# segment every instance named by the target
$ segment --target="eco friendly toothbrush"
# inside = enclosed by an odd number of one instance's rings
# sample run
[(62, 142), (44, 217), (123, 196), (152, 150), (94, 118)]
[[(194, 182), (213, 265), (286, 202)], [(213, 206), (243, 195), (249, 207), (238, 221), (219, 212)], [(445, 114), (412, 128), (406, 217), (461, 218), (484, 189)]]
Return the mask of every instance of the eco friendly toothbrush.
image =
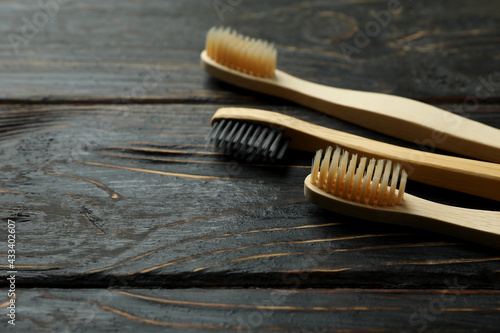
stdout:
[(400, 163), (407, 171), (409, 178), (428, 184), (500, 201), (500, 164), (448, 156), (415, 150), (384, 143), (312, 124), (283, 114), (255, 109), (241, 108), (220, 108), (211, 119), (212, 129), (207, 136), (207, 143), (213, 145), (215, 149), (250, 161), (279, 159), (288, 148), (314, 152), (319, 149), (324, 149), (328, 146), (337, 145), (353, 153), (371, 158), (391, 160), (395, 163)]
[(273, 45), (264, 41), (243, 36), (228, 28), (211, 28), (207, 34), (206, 48), (201, 54), (202, 65), (207, 72), (216, 78), (247, 89), (287, 99), (327, 114), (388, 135), (409, 141), (427, 145), (474, 158), (500, 163), (500, 130), (415, 100), (391, 95), (330, 87), (302, 80), (276, 69), (277, 51)]
[(324, 208), (346, 215), (373, 221), (408, 226), (432, 231), (453, 236), (494, 248), (500, 249), (500, 212), (476, 210), (443, 205), (404, 193), (407, 180), (407, 174), (400, 164), (390, 160), (380, 160), (370, 159), (353, 154), (338, 147), (334, 150), (329, 146), (323, 156), (323, 150), (319, 150), (314, 158), (310, 175), (304, 180), (304, 196), (311, 202)]

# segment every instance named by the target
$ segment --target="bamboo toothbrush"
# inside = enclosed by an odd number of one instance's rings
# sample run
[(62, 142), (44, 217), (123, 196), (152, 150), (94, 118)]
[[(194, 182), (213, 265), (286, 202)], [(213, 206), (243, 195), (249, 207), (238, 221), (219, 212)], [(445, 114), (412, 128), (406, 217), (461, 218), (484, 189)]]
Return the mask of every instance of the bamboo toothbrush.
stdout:
[(354, 153), (372, 158), (383, 159), (388, 159), (403, 165), (407, 171), (410, 179), (433, 185), (500, 201), (500, 164), (435, 154), (401, 147), (365, 138), (316, 125), (288, 116), (278, 113), (254, 109), (240, 108), (220, 108), (213, 116), (211, 122), (212, 128), (207, 137), (207, 143), (213, 145), (215, 149), (232, 155), (236, 157), (240, 156), (249, 161), (280, 159), (287, 148), (313, 152), (331, 145), (337, 145)]
[(449, 235), (495, 248), (500, 250), (500, 212), (467, 209), (439, 204), (404, 193), (407, 179), (407, 174), (400, 164), (389, 160), (369, 160), (365, 157), (358, 158), (358, 154), (351, 154), (347, 151), (343, 151), (338, 147), (334, 150), (329, 146), (323, 156), (323, 150), (319, 150), (313, 160), (311, 174), (306, 177), (304, 184), (304, 194), (309, 201), (324, 208), (343, 214), (373, 221), (414, 227)]
[(264, 41), (245, 37), (227, 28), (211, 28), (207, 35), (206, 48), (201, 54), (202, 65), (207, 72), (217, 78), (243, 88), (287, 99), (327, 114), (385, 134), (412, 142), (426, 144), (462, 155), (493, 162), (500, 163), (500, 130), (424, 103), (397, 96), (329, 87), (300, 79), (276, 69), (277, 51), (273, 45)]

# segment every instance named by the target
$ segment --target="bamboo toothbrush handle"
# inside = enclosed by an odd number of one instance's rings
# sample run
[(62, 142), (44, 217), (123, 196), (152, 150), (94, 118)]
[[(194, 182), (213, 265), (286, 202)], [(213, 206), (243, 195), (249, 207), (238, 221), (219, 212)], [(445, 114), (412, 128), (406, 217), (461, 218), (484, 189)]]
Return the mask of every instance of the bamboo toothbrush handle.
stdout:
[[(336, 88), (310, 82), (294, 77), (283, 72), (277, 70), (275, 94), (330, 115), (385, 134), (419, 144), (454, 152), (459, 154), (493, 162), (500, 163), (500, 130), (418, 101), (398, 96)], [(273, 90), (266, 93), (273, 94)]]
[(285, 136), (291, 137), (290, 148), (314, 152), (319, 149), (337, 145), (347, 149), (352, 153), (371, 158), (386, 159), (401, 163), (406, 170), (409, 178), (424, 183), (500, 201), (500, 164), (455, 157), (425, 152), (401, 147), (369, 139), (309, 123), (296, 118), (277, 113), (255, 109), (239, 108), (221, 108), (213, 115), (212, 122), (218, 119), (233, 119), (243, 121), (250, 121), (264, 124), (283, 129)]
[(498, 249), (500, 249), (500, 212), (468, 209), (445, 205), (426, 200), (406, 193), (401, 205), (389, 206), (375, 206), (344, 199), (326, 192), (311, 183), (311, 174), (304, 180), (304, 194), (309, 201), (321, 207), (346, 215), (377, 222), (401, 225), (422, 229), (452, 236)]
[[(312, 152), (333, 145), (338, 145), (354, 153), (371, 158), (382, 159), (388, 159), (399, 162), (406, 170), (410, 179), (436, 186), (484, 197), (495, 200), (500, 201), (500, 164), (461, 158), (415, 150), (384, 143), (312, 124), (294, 118), (289, 127), (288, 133), (292, 140), (289, 147)], [(284, 116), (274, 120), (278, 126), (285, 123)]]
[(275, 70), (275, 78), (260, 78), (234, 70), (219, 64), (213, 60), (203, 51), (201, 55), (203, 67), (208, 73), (217, 78), (243, 88), (283, 98), (314, 109), (327, 114), (385, 134), (419, 144), (454, 152), (463, 155), (496, 163), (500, 163), (500, 130), (418, 101), (396, 96), (377, 93), (364, 92), (325, 86), (300, 79), (279, 70)]
[[(288, 126), (288, 133), (292, 140), (290, 148), (313, 151), (332, 145), (338, 145), (354, 153), (371, 158), (382, 159), (388, 159), (399, 162), (406, 170), (410, 179), (437, 186), (484, 197), (495, 200), (500, 201), (500, 164), (443, 155), (410, 149), (376, 141), (312, 124), (290, 117), (291, 121)], [(280, 116), (279, 119), (273, 119), (277, 126), (284, 126), (286, 116)]]
[(389, 218), (394, 223), (401, 224), (432, 231), (453, 236), (494, 248), (500, 249), (500, 212), (468, 209), (440, 204), (426, 200), (407, 194), (405, 194), (405, 199), (402, 206), (394, 207), (396, 211), (400, 211), (404, 213), (404, 217), (388, 214), (383, 218)]

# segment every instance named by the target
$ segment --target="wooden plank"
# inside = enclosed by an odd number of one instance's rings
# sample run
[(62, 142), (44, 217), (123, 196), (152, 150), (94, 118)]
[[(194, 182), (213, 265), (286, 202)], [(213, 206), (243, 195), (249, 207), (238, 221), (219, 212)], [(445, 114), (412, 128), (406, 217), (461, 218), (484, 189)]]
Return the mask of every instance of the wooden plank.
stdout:
[[(448, 278), (456, 277), (469, 288), (499, 288), (500, 256), (496, 252), (450, 238), (400, 227), (368, 223), (322, 210), (304, 200), (303, 181), (309, 171), (310, 153), (292, 151), (281, 165), (245, 165), (205, 148), (204, 141), (210, 118), (218, 105), (165, 105), (61, 105), (1, 106), (0, 119), (2, 131), (0, 150), (3, 157), (0, 194), (2, 202), (1, 218), (4, 226), (9, 219), (16, 221), (18, 284), (22, 286), (105, 287), (117, 279), (127, 286), (189, 287), (194, 286), (296, 286), (298, 278), (302, 287), (340, 286), (351, 287), (444, 287)], [(498, 203), (411, 183), (407, 187), (408, 192), (445, 202), (486, 209), (498, 209)], [(380, 136), (302, 108), (288, 107), (275, 109), (306, 120), (376, 138)], [(7, 269), (7, 246), (0, 250), (3, 259), (0, 268)], [(499, 114), (483, 112), (496, 119)], [(7, 229), (2, 227), (0, 235), (6, 235)], [(6, 278), (0, 284), (7, 285)]]
[(107, 332), (118, 328), (124, 332), (139, 331), (143, 332), (174, 331), (233, 332), (237, 331), (270, 332), (278, 331), (299, 332), (401, 332), (453, 330), (459, 332), (471, 331), (479, 328), (484, 332), (495, 332), (500, 324), (498, 291), (482, 290), (466, 291), (454, 286), (451, 280), (451, 288), (438, 290), (336, 289), (332, 290), (246, 289), (191, 289), (187, 290), (109, 289), (33, 289), (21, 290), (16, 301), (16, 329), (24, 331)]
[[(0, 239), (7, 239), (7, 221), (16, 221), (16, 291), (17, 329), (46, 332), (153, 331), (335, 331), (497, 331), (499, 324), (500, 255), (494, 251), (451, 238), (400, 227), (373, 224), (324, 211), (303, 200), (302, 183), (312, 156), (292, 150), (281, 165), (244, 165), (204, 147), (210, 117), (219, 106), (252, 106), (281, 112), (325, 126), (403, 146), (416, 147), (313, 112), (285, 101), (244, 91), (209, 78), (198, 65), (206, 31), (213, 25), (231, 26), (246, 34), (276, 42), (279, 52), (279, 68), (300, 77), (332, 86), (396, 94), (422, 100), (500, 128), (499, 67), (498, 44), (500, 37), (499, 4), (490, 1), (444, 0), (437, 3), (401, 1), (402, 6), (383, 19), (390, 1), (262, 1), (224, 1), (226, 12), (213, 6), (222, 1), (61, 1), (59, 7), (40, 8), (40, 2), (25, 0), (5, 0), (0, 13), (0, 217)], [(408, 192), (437, 201), (467, 207), (498, 210), (498, 203), (410, 182)], [(0, 241), (0, 273), (2, 328), (7, 326), (8, 246)], [(365, 45), (360, 34), (374, 28)], [(359, 50), (345, 56), (350, 45)]]
[[(58, 7), (41, 8), (38, 2), (27, 0), (6, 0), (0, 15), (0, 30), (5, 32), (0, 40), (0, 88), (2, 101), (114, 101), (119, 100), (150, 101), (247, 102), (263, 97), (211, 81), (199, 67), (199, 53), (203, 50), (206, 31), (213, 25), (231, 26), (245, 34), (275, 42), (279, 50), (279, 68), (303, 78), (329, 85), (354, 89), (385, 92), (424, 100), (455, 103), (470, 108), (476, 108), (477, 102), (500, 101), (498, 43), (500, 39), (500, 22), (494, 15), (500, 8), (498, 3), (489, 1), (448, 0), (437, 3), (370, 1), (319, 1), (313, 2), (287, 0), (272, 4), (266, 1), (235, 2), (221, 9), (212, 1), (165, 1), (159, 0), (107, 2), (97, 1), (68, 1)], [(400, 3), (395, 7), (387, 8), (390, 3)]]

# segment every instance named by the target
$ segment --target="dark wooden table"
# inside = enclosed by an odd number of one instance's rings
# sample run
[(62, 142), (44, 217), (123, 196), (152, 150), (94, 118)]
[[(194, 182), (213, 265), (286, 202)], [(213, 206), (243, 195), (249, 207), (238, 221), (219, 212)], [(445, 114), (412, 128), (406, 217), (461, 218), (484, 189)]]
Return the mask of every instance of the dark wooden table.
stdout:
[[(210, 78), (200, 67), (199, 54), (203, 50), (206, 30), (215, 25), (231, 26), (246, 34), (277, 43), (279, 68), (302, 78), (332, 86), (394, 94), (420, 100), (500, 128), (500, 5), (494, 1), (377, 1), (293, 1), (191, 0), (41, 1), (3, 0), (0, 9), (0, 114), (1, 308), (1, 332), (54, 332), (253, 331), (377, 332), (498, 331), (500, 327), (500, 252), (452, 238), (402, 227), (371, 223), (328, 212), (308, 203), (303, 197), (303, 182), (312, 154), (291, 150), (281, 165), (244, 165), (203, 146), (211, 115), (221, 106), (246, 106), (281, 112), (314, 123), (390, 143), (421, 149), (416, 143), (404, 143), (285, 101), (239, 89)], [(436, 201), (468, 207), (499, 210), (499, 203), (410, 182), (407, 191)], [(15, 328), (8, 323), (9, 287), (15, 286)], [(10, 268), (7, 235), (15, 232), (15, 265)]]

